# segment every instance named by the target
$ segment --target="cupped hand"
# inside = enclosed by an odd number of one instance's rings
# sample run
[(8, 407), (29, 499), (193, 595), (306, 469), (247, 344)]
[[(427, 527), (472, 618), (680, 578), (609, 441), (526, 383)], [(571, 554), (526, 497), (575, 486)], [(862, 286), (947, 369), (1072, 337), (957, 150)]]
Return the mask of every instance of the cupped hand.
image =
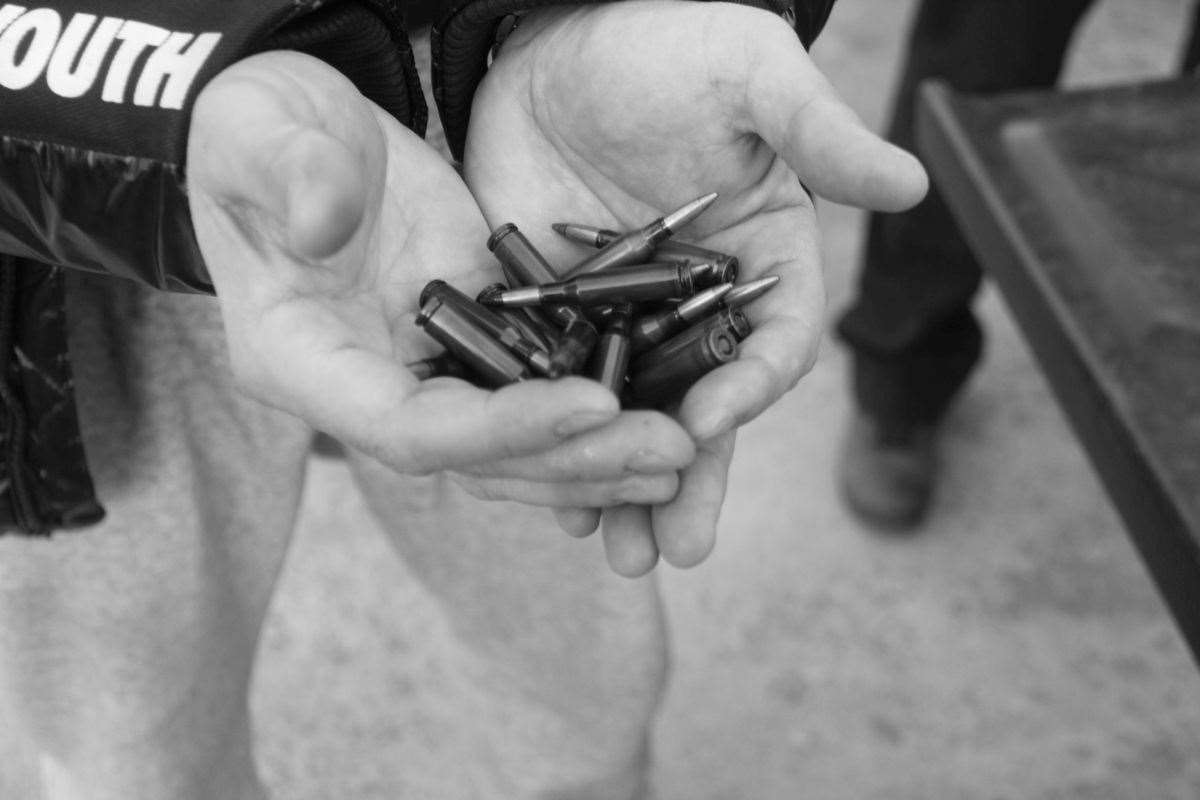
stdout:
[[(756, 330), (742, 343), (738, 360), (707, 375), (686, 394), (676, 416), (698, 445), (698, 460), (682, 474), (677, 498), (649, 509), (632, 506), (605, 513), (604, 534), (615, 570), (632, 576), (650, 569), (661, 555), (670, 563), (684, 566), (700, 562), (711, 550), (736, 428), (769, 407), (813, 366), (824, 323), (824, 297), (815, 209), (800, 182), (830, 200), (881, 210), (901, 210), (919, 201), (928, 186), (924, 171), (912, 156), (878, 139), (837, 97), (785, 22), (764, 11), (727, 3), (626, 0), (620, 3), (552, 8), (527, 15), (503, 45), (475, 97), (464, 161), (466, 181), (490, 224), (514, 220), (554, 263), (566, 268), (587, 254), (549, 233), (549, 223), (560, 220), (628, 230), (701, 195), (718, 191), (720, 199), (679, 237), (739, 256), (743, 281), (774, 273), (782, 278), (775, 290), (746, 309)], [(596, 527), (597, 515), (575, 512), (562, 522), (580, 532)]]
[(488, 230), (477, 205), (453, 168), (425, 143), (359, 94), (345, 78), (315, 59), (288, 51), (252, 57), (227, 69), (206, 87), (195, 105), (188, 152), (189, 198), (197, 237), (218, 294), (236, 383), (248, 395), (292, 414), (400, 471), (421, 474), (451, 469), (475, 495), (550, 506), (659, 502), (674, 496), (678, 486), (676, 470), (692, 461), (695, 449), (685, 431), (653, 414), (620, 413), (612, 395), (589, 380), (527, 381), (492, 392), (449, 377), (420, 382), (402, 365), (440, 350), (414, 323), (421, 288), (436, 277), (473, 292), (500, 276), (484, 244)]

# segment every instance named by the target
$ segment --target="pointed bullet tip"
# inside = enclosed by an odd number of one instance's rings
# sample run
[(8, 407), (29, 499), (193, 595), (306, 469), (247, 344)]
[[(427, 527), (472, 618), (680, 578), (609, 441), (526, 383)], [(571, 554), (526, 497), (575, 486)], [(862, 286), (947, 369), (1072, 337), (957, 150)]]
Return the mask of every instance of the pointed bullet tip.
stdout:
[(568, 225), (567, 223), (556, 222), (551, 224), (553, 230), (561, 235), (565, 235), (567, 231)]
[(705, 210), (713, 204), (718, 199), (718, 194), (714, 192), (700, 197), (688, 204), (685, 208), (695, 207), (696, 211), (694, 213), (697, 215)]
[(765, 294), (779, 282), (780, 276), (770, 275), (737, 286), (725, 295), (723, 300), (727, 307), (732, 308), (740, 307), (749, 303)]
[(663, 218), (664, 227), (673, 231), (693, 220), (709, 207), (718, 197), (717, 193), (709, 193), (686, 204)]

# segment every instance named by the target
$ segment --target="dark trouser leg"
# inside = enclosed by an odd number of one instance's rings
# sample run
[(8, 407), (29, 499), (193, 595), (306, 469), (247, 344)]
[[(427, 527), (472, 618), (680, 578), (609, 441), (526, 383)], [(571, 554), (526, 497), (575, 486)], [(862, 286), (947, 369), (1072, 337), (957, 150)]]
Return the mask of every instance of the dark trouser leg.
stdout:
[(1190, 73), (1200, 67), (1200, 4), (1197, 4), (1194, 13), (1191, 32), (1185, 46), (1181, 62), (1181, 73)]
[[(838, 332), (854, 351), (854, 383), (857, 402), (873, 418), (892, 423), (934, 422), (939, 419), (977, 361), (982, 347), (982, 332), (969, 307), (982, 277), (980, 269), (935, 187), (917, 208), (899, 215), (872, 215), (858, 297), (839, 323)], [(917, 85), (926, 78), (941, 77), (959, 90), (983, 93), (1053, 85), (1060, 71), (1066, 47), (1076, 24), (1090, 4), (1090, 0), (924, 0), (913, 29), (889, 138), (906, 149), (915, 149), (914, 102)]]

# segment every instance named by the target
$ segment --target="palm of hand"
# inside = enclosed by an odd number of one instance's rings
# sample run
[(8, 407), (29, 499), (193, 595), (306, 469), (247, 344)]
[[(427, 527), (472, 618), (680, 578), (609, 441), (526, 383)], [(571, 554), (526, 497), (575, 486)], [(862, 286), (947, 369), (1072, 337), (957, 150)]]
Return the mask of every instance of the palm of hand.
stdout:
[[(485, 251), (486, 227), (476, 204), (455, 171), (441, 156), (364, 99), (328, 66), (296, 53), (277, 52), (255, 57), (228, 68), (203, 91), (193, 113), (189, 154), (189, 193), (197, 236), (216, 285), (235, 377), (242, 391), (293, 414), (401, 471), (423, 473), (454, 468), (467, 474), (480, 494), (548, 505), (569, 503), (606, 504), (616, 497), (663, 498), (674, 492), (673, 466), (691, 459), (692, 445), (676, 427), (642, 419), (618, 420), (613, 396), (587, 380), (528, 381), (492, 393), (451, 378), (419, 383), (402, 363), (438, 349), (412, 323), (421, 289), (431, 277), (445, 278), (468, 292), (495, 278), (498, 269)], [(656, 462), (640, 468), (651, 480), (630, 487), (623, 480), (639, 448), (655, 447)]]
[(430, 349), (411, 321), (422, 285), (435, 276), (477, 286), (488, 280), (484, 222), (473, 200), (455, 172), (415, 136), (356, 92), (335, 72), (314, 61), (271, 53), (268, 60), (247, 60), (222, 76), (196, 111), (218, 115), (226, 108), (255, 108), (258, 125), (246, 126), (243, 142), (205, 140), (203, 126), (193, 134), (190, 160), (193, 214), (211, 269), (219, 272), (241, 318), (226, 321), (255, 330), (255, 336), (271, 335), (276, 327), (304, 331), (330, 349), (358, 345), (389, 356), (416, 357)]
[(238, 63), (210, 85), (197, 104), (189, 151), (190, 200), (197, 234), (221, 297), (232, 361), (245, 389), (265, 401), (341, 432), (345, 425), (334, 418), (346, 410), (330, 408), (318, 384), (343, 371), (370, 383), (365, 394), (400, 400), (418, 391), (416, 380), (395, 365), (431, 354), (438, 348), (413, 323), (420, 291), (428, 280), (439, 276), (468, 289), (496, 279), (485, 249), (486, 226), (475, 202), (451, 166), (414, 135), (360, 95), (339, 74), (314, 60), (289, 53), (273, 53)]
[[(525, 21), (505, 46), (476, 94), (464, 162), (466, 180), (490, 224), (514, 220), (560, 269), (580, 260), (586, 252), (547, 233), (550, 221), (572, 221), (617, 228), (634, 228), (700, 195), (716, 191), (721, 197), (681, 237), (739, 256), (743, 281), (771, 273), (784, 277), (777, 290), (747, 309), (757, 330), (743, 343), (739, 360), (706, 376), (687, 393), (677, 417), (697, 443), (697, 459), (680, 474), (680, 490), (672, 501), (650, 509), (627, 506), (605, 512), (604, 531), (609, 562), (623, 575), (642, 574), (662, 556), (679, 567), (698, 563), (711, 551), (732, 447), (732, 429), (765, 409), (800, 377), (814, 357), (823, 321), (823, 292), (812, 203), (791, 168), (755, 134), (743, 112), (747, 77), (743, 45), (761, 33), (794, 48), (794, 37), (780, 21), (747, 9), (732, 9), (732, 20), (749, 26), (729, 32), (730, 9), (704, 4), (625, 3), (549, 12)], [(586, 516), (571, 523), (586, 531), (596, 518)]]
[[(728, 8), (625, 3), (555, 12), (519, 29), (509, 40), (476, 95), (464, 166), (468, 184), (491, 224), (514, 219), (557, 266), (570, 266), (586, 253), (546, 233), (551, 221), (572, 221), (626, 228), (644, 223), (695, 197), (715, 190), (721, 198), (681, 236), (740, 256), (743, 280), (774, 273), (785, 277), (777, 290), (748, 310), (758, 331), (746, 341), (738, 368), (719, 370), (690, 393), (681, 413), (686, 426), (710, 436), (754, 416), (799, 378), (814, 356), (822, 321), (823, 295), (812, 204), (793, 172), (738, 114), (746, 84), (735, 62), (744, 62), (748, 36), (728, 36)], [(741, 8), (732, 11), (751, 15), (751, 31), (791, 37), (783, 22)]]

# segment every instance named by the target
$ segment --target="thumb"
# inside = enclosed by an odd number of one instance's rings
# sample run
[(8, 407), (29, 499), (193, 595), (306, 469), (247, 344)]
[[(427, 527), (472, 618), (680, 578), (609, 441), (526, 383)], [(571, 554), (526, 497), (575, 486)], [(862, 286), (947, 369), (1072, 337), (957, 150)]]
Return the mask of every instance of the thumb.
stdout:
[(753, 131), (775, 150), (810, 189), (831, 201), (882, 211), (901, 211), (914, 205), (923, 198), (928, 189), (928, 177), (916, 157), (880, 138), (868, 129), (857, 115), (843, 102), (789, 30), (780, 28), (783, 35), (768, 37), (760, 59), (748, 66), (745, 95)]
[(285, 240), (289, 252), (300, 256), (323, 258), (340, 250), (360, 227), (366, 208), (366, 182), (361, 163), (342, 142), (321, 131), (307, 129), (295, 133), (281, 148), (272, 169), (271, 179), (277, 184), (283, 200)]
[[(266, 236), (287, 252), (300, 258), (322, 258), (340, 250), (360, 227), (367, 205), (366, 152), (374, 143), (367, 137), (351, 144), (321, 127), (314, 99), (304, 93), (335, 90), (342, 76), (319, 74), (329, 68), (296, 53), (270, 53), (234, 65), (213, 80), (199, 96), (193, 110), (188, 151), (188, 179), (195, 188), (210, 195), (219, 206), (242, 214), (242, 229), (254, 238)], [(302, 72), (316, 68), (319, 80), (305, 84), (292, 63), (291, 75), (278, 74), (292, 60), (301, 60)], [(377, 144), (382, 152), (382, 135)]]

